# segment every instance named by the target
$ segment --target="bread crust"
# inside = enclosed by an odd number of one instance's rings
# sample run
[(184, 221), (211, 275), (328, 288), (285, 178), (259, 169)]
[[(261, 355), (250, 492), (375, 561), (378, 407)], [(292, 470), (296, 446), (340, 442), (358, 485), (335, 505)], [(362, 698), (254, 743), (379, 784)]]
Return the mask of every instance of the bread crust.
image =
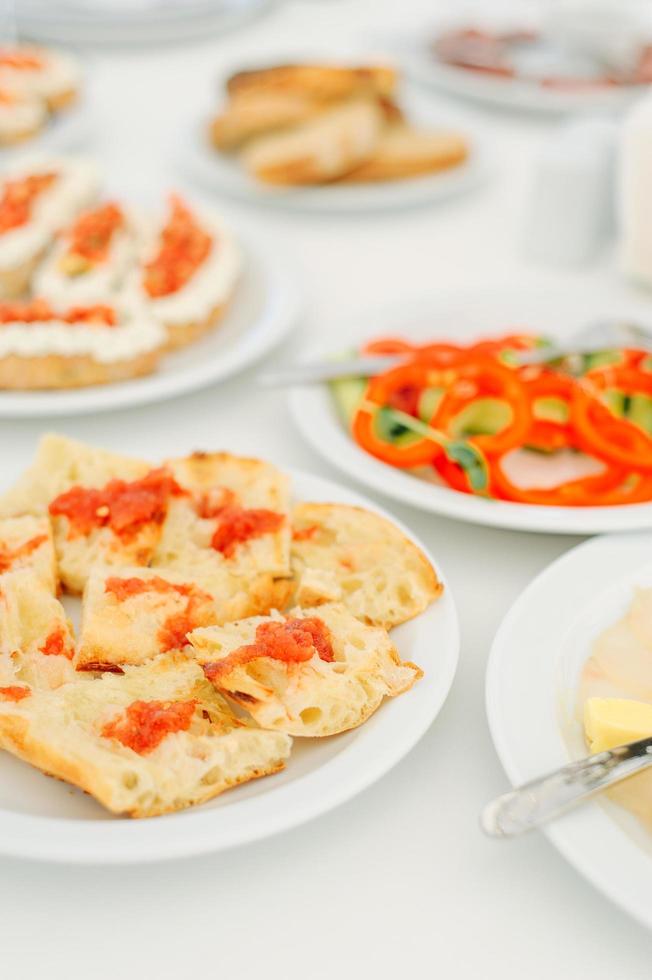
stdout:
[(66, 356), (53, 354), (33, 357), (10, 355), (0, 358), (0, 389), (11, 390), (59, 390), (109, 384), (151, 374), (157, 370), (162, 352), (161, 347), (125, 360), (102, 363), (87, 355)]
[(452, 133), (430, 133), (422, 132), (408, 125), (399, 125), (390, 126), (381, 136), (375, 151), (371, 158), (342, 177), (343, 182), (368, 182), (403, 179), (437, 173), (461, 165), (468, 158), (468, 143), (462, 136)]
[(167, 333), (167, 350), (174, 350), (191, 344), (217, 327), (225, 315), (230, 304), (230, 299), (213, 307), (207, 316), (201, 320), (188, 322), (180, 324), (167, 322), (165, 326)]
[(294, 93), (306, 96), (315, 101), (329, 102), (349, 98), (355, 95), (368, 94), (391, 96), (395, 90), (397, 78), (395, 70), (387, 66), (365, 66), (353, 67), (321, 64), (289, 64), (266, 68), (240, 71), (231, 76), (226, 83), (227, 92), (231, 97), (254, 93)]

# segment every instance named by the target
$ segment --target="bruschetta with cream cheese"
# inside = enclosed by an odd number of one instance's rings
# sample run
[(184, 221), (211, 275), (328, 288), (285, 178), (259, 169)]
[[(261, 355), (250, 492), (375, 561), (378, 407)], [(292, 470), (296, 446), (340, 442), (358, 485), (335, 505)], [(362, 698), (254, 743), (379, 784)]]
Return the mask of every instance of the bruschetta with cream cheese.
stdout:
[(22, 95), (40, 98), (44, 101), (50, 112), (60, 111), (74, 102), (78, 95), (82, 73), (76, 58), (55, 49), (26, 45), (0, 48), (0, 86), (4, 86)]

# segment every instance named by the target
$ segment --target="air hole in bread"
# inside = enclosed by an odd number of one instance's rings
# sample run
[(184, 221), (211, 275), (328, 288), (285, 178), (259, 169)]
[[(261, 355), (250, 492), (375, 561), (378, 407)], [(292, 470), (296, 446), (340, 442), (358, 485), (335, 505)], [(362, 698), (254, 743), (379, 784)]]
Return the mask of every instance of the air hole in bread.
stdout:
[(137, 786), (138, 782), (138, 775), (132, 771), (128, 771), (123, 774), (122, 781), (126, 789), (133, 790)]
[(322, 711), (319, 707), (311, 706), (304, 709), (300, 712), (300, 717), (303, 723), (308, 726), (318, 723), (322, 717)]
[(220, 766), (214, 766), (203, 775), (200, 782), (205, 785), (212, 785), (220, 781), (222, 777), (222, 770)]

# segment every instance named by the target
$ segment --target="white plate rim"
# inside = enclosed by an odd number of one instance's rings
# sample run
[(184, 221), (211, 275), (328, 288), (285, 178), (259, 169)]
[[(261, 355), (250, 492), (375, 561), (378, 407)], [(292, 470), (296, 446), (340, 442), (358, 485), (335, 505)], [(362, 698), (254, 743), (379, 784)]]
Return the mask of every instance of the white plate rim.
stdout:
[[(285, 466), (300, 498), (330, 499), (359, 505), (387, 517), (428, 555), (444, 585), (444, 592), (423, 618), (434, 611), (442, 621), (443, 647), (436, 652), (436, 667), (420, 681), (422, 696), (410, 703), (412, 692), (406, 692), (404, 705), (424, 703), (406, 718), (392, 725), (388, 708), (401, 703), (401, 698), (380, 707), (374, 727), (368, 723), (355, 731), (355, 740), (322, 767), (276, 789), (270, 776), (269, 791), (215, 810), (202, 807), (146, 820), (78, 820), (27, 815), (0, 809), (0, 855), (61, 863), (90, 864), (119, 864), (146, 863), (227, 850), (283, 832), (326, 813), (360, 793), (384, 775), (413, 748), (437, 717), (450, 691), (457, 667), (460, 640), (456, 604), (445, 576), (425, 545), (404, 525), (372, 501), (334, 481)], [(389, 747), (383, 742), (391, 731), (392, 739)], [(384, 746), (380, 753), (376, 742)]]
[[(560, 658), (565, 640), (589, 603), (595, 604), (597, 595), (589, 593), (594, 579), (599, 591), (607, 576), (614, 575), (612, 590), (620, 590), (625, 580), (635, 581), (638, 572), (650, 578), (652, 533), (604, 535), (581, 543), (552, 562), (521, 592), (504, 617), (493, 640), (485, 676), (485, 704), (490, 733), (497, 755), (513, 787), (572, 760), (558, 717), (560, 690)], [(618, 810), (599, 802), (591, 801), (541, 829), (544, 834), (572, 866), (608, 898), (645, 926), (652, 929), (652, 904), (649, 899), (652, 876), (652, 856), (631, 838), (612, 815)], [(546, 662), (525, 641), (523, 620), (540, 633), (542, 645), (559, 642)], [(532, 727), (515, 724), (517, 699), (525, 699), (533, 721)], [(563, 600), (565, 604), (576, 607), (561, 617), (548, 615), (549, 603)], [(519, 688), (518, 661), (523, 658), (523, 670), (529, 672), (527, 690)]]
[[(120, 383), (57, 391), (21, 392), (0, 391), (0, 419), (50, 417), (108, 411), (158, 402), (207, 387), (241, 372), (258, 361), (273, 349), (297, 323), (303, 308), (302, 298), (286, 259), (272, 253), (248, 236), (238, 236), (245, 253), (245, 259), (264, 282), (266, 297), (264, 308), (237, 341), (220, 352), (220, 357), (206, 360), (174, 373), (162, 372)], [(239, 301), (237, 290), (225, 315), (226, 320)], [(164, 355), (164, 359), (175, 358), (175, 351)], [(183, 349), (184, 353), (193, 349), (194, 345)], [(201, 345), (203, 338), (195, 343)]]
[[(291, 387), (288, 396), (289, 409), (297, 428), (317, 453), (348, 476), (386, 496), (426, 511), (469, 522), (500, 528), (543, 533), (588, 534), (622, 531), (652, 527), (652, 503), (633, 504), (624, 506), (575, 508), (520, 504), (502, 501), (485, 500), (421, 481), (365, 454), (345, 433), (325, 388), (316, 385)], [(413, 305), (414, 309), (371, 311), (366, 317), (360, 316), (356, 320), (377, 324), (372, 331), (361, 331), (353, 322), (348, 336), (361, 340), (386, 333), (401, 333), (401, 323), (428, 315), (434, 319), (447, 320), (442, 312), (448, 303), (465, 302), (466, 290), (456, 289), (442, 291)], [(476, 305), (497, 303), (503, 294), (525, 303), (530, 296), (535, 305), (548, 291), (535, 288), (518, 291), (508, 287), (500, 288), (489, 287), (474, 291), (473, 297)], [(586, 294), (581, 290), (569, 290), (568, 295), (576, 299)], [(308, 359), (324, 357), (324, 351), (312, 350)], [(384, 331), (383, 322), (389, 325)]]

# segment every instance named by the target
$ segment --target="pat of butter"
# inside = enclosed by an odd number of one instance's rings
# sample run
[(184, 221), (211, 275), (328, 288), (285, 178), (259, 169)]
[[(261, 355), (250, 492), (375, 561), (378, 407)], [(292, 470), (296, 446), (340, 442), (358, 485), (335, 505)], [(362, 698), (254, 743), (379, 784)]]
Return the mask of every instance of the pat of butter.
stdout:
[(586, 700), (584, 712), (584, 724), (587, 741), (592, 752), (597, 753), (623, 744), (652, 736), (652, 703), (616, 698), (594, 698)]

